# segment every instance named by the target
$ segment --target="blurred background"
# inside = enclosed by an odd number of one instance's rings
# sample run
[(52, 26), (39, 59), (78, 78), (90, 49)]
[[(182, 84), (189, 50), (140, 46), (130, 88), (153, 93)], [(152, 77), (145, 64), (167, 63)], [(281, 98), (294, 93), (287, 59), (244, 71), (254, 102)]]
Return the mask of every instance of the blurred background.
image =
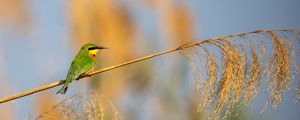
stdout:
[[(195, 38), (203, 39), (262, 29), (300, 29), (300, 0), (253, 0), (249, 1), (231, 0), (137, 0), (51, 0), (47, 1), (33, 0), (0, 0), (0, 98), (35, 88), (39, 86), (65, 79), (68, 70), (72, 60), (82, 45), (89, 42), (103, 45), (110, 49), (100, 52), (97, 58), (97, 65), (96, 69), (120, 63), (146, 55), (176, 47)], [(124, 67), (85, 79), (92, 79), (76, 81), (71, 84), (66, 95), (55, 95), (60, 87), (56, 87), (33, 95), (0, 105), (0, 113), (1, 119), (9, 120), (34, 118), (46, 111), (63, 99), (78, 93), (86, 93), (90, 91), (95, 91), (104, 95), (112, 101), (119, 113), (121, 119), (139, 119), (143, 120), (162, 119), (200, 119), (202, 115), (196, 111), (197, 102), (194, 98), (193, 76), (186, 60), (177, 52)], [(253, 102), (252, 106), (243, 113), (241, 119), (249, 119), (296, 120), (300, 118), (300, 104), (296, 104), (295, 86), (298, 79), (296, 79), (291, 90), (287, 92), (276, 110), (268, 109), (263, 113), (258, 113), (262, 108), (262, 104), (266, 103), (265, 97), (258, 96)]]

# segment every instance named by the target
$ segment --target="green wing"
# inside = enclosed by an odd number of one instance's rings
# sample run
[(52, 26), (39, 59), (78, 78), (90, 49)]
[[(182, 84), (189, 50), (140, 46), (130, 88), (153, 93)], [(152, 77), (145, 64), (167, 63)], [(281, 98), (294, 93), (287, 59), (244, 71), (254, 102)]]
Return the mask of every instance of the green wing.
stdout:
[(70, 66), (68, 74), (66, 80), (73, 80), (78, 79), (79, 76), (85, 73), (94, 67), (95, 63), (95, 61), (89, 57), (88, 53), (84, 53), (88, 51), (80, 51), (72, 62), (71, 66)]

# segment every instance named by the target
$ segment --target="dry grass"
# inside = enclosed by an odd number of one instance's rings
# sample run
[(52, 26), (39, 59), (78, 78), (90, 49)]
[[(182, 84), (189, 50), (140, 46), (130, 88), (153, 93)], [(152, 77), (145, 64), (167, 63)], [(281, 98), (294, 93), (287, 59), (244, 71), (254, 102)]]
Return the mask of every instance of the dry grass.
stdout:
[(94, 120), (99, 120), (110, 119), (115, 120), (119, 119), (118, 111), (117, 111), (115, 107), (110, 100), (103, 95), (98, 93), (89, 93), (85, 94), (78, 94), (63, 100), (59, 103), (58, 104), (53, 106), (50, 110), (40, 115), (37, 119), (50, 120), (59, 118), (65, 120), (75, 119)]
[[(196, 88), (199, 93), (201, 100), (199, 106), (199, 111), (205, 110), (209, 113), (212, 113), (207, 117), (210, 119), (217, 119), (221, 118), (225, 119), (232, 115), (232, 111), (236, 108), (240, 111), (244, 106), (248, 106), (255, 97), (261, 90), (263, 82), (267, 80), (268, 88), (270, 93), (268, 103), (275, 109), (282, 99), (284, 92), (288, 90), (291, 83), (291, 78), (295, 73), (294, 71), (296, 67), (292, 67), (293, 63), (293, 46), (277, 32), (285, 32), (289, 35), (289, 32), (283, 31), (257, 31), (257, 32), (234, 35), (227, 37), (207, 40), (192, 49), (186, 49), (181, 53), (187, 57), (196, 79)], [(266, 42), (272, 42), (272, 45), (264, 46)], [(204, 56), (207, 62), (202, 62)]]
[(291, 58), (290, 54), (290, 50), (291, 46), (288, 42), (283, 40), (277, 35), (273, 32), (268, 32), (268, 33), (272, 38), (274, 44), (273, 51), (274, 54), (271, 57), (270, 64), (268, 72), (272, 72), (273, 76), (273, 80), (272, 78), (269, 82), (270, 97), (270, 101), (269, 101), (274, 108), (276, 107), (281, 100), (284, 92), (288, 89), (288, 87), (291, 82), (291, 66), (292, 64), (290, 58)]

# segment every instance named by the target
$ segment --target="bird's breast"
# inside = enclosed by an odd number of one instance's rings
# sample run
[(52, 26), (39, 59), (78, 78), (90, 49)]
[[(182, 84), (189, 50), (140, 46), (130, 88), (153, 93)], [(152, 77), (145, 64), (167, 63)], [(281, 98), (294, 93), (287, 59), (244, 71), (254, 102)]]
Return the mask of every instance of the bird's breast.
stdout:
[(88, 53), (89, 57), (94, 61), (96, 61), (96, 54), (94, 54)]

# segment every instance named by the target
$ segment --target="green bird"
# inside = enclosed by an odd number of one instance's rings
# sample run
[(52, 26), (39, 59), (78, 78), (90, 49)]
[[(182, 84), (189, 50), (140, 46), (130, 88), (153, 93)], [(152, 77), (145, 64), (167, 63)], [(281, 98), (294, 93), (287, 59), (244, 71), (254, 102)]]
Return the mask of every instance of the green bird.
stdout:
[(75, 58), (73, 60), (69, 69), (65, 82), (63, 86), (56, 94), (60, 93), (61, 94), (65, 94), (68, 88), (68, 85), (74, 80), (78, 80), (80, 77), (92, 72), (96, 62), (96, 55), (98, 51), (98, 50), (103, 49), (107, 49), (107, 48), (100, 46), (98, 46), (94, 44), (88, 43), (89, 44), (85, 44), (77, 54)]

